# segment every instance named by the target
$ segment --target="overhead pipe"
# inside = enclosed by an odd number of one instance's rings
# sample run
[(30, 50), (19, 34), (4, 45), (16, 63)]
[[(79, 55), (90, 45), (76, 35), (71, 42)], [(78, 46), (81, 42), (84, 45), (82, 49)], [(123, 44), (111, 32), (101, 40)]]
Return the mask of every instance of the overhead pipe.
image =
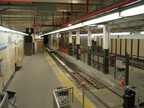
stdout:
[(71, 20), (73, 20), (73, 4), (71, 2)]
[(89, 0), (85, 0), (87, 1), (86, 6), (86, 14), (89, 14)]
[(83, 20), (94, 16), (108, 11), (111, 10), (116, 9), (114, 8), (118, 8), (122, 6), (126, 5), (135, 1), (138, 1), (136, 0), (124, 0), (124, 1), (112, 6), (106, 8), (93, 13), (86, 16), (80, 18), (72, 21), (68, 23), (63, 25), (63, 27), (67, 27), (69, 24), (73, 24), (79, 22)]
[(62, 25), (33, 25), (33, 27), (40, 27), (38, 26), (43, 27), (62, 27)]
[[(85, 5), (85, 3), (81, 4), (83, 3), (73, 3), (73, 5)], [(71, 3), (59, 3), (57, 4), (66, 5), (71, 5)], [(91, 5), (97, 5), (95, 4), (88, 4)]]
[(24, 3), (27, 2), (31, 2), (29, 1), (25, 1), (27, 0), (23, 1), (19, 1), (11, 0), (3, 1), (1, 0), (0, 2), (4, 3), (13, 2), (20, 2)]

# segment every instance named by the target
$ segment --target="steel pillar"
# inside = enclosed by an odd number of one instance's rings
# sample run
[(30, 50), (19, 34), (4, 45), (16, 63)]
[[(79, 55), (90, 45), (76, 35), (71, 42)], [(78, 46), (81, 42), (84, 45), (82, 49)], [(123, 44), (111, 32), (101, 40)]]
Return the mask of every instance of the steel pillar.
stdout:
[(69, 31), (69, 55), (72, 55), (72, 33), (73, 32)]
[(91, 39), (92, 41), (91, 36), (91, 31), (89, 27), (88, 28), (88, 40), (87, 38), (88, 42), (88, 65), (91, 65), (91, 46), (92, 44)]
[(125, 80), (125, 85), (129, 85), (129, 56), (127, 52), (126, 53), (125, 55), (126, 59), (126, 67)]
[(80, 30), (78, 28), (76, 31), (76, 59), (79, 60), (80, 58)]
[(109, 74), (109, 30), (108, 25), (104, 25), (103, 28), (103, 34), (104, 32), (103, 39), (103, 70), (104, 74)]

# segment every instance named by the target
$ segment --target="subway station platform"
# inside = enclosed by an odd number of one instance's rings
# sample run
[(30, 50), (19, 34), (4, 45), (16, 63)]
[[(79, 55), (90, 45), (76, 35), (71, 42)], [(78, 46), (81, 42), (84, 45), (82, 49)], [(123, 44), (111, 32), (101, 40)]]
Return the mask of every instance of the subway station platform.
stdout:
[[(110, 88), (114, 88), (112, 89), (122, 95), (124, 94), (124, 89), (125, 91), (126, 86), (122, 86), (120, 85), (121, 81), (121, 79), (117, 80), (119, 79), (114, 79), (113, 74), (112, 75), (110, 70), (109, 74), (104, 74), (100, 71), (99, 71), (91, 66), (88, 66), (87, 63), (81, 62), (83, 61), (77, 60), (72, 56), (70, 56), (67, 54), (61, 52), (52, 48), (53, 50), (59, 54), (67, 59), (71, 62), (72, 62), (77, 65), (82, 69), (92, 76), (93, 76), (103, 84), (108, 87)], [(137, 87), (133, 90), (136, 92), (136, 96), (139, 101), (140, 98), (143, 103), (144, 101), (144, 85), (143, 81), (144, 77), (144, 70), (142, 69), (130, 66), (129, 67), (129, 86), (133, 86)]]
[[(7, 86), (7, 90), (16, 92), (16, 94), (17, 100), (15, 105), (19, 108), (53, 108), (53, 90), (56, 90), (58, 86), (59, 87), (74, 87), (74, 103), (72, 108), (78, 108), (82, 107), (82, 90), (77, 88), (71, 81), (62, 71), (56, 64), (47, 52), (39, 52), (32, 56), (25, 56), (23, 59), (23, 66), (21, 70), (15, 72), (15, 74), (8, 87)], [(58, 51), (56, 52), (63, 56), (72, 62), (73, 62), (86, 71), (90, 74), (95, 76), (96, 79), (110, 88), (122, 95), (124, 94), (124, 92), (125, 86), (120, 86), (119, 81), (115, 79), (113, 79), (110, 75), (106, 75), (100, 72), (99, 72), (95, 69), (78, 60), (77, 60), (71, 56), (67, 55)], [(96, 103), (92, 102), (93, 99), (90, 99), (90, 101), (87, 97), (85, 100), (85, 108), (99, 108)], [(137, 95), (141, 96), (141, 98), (143, 98), (143, 87), (141, 87), (142, 89), (136, 89)], [(141, 71), (140, 77), (141, 75), (141, 79), (137, 79), (135, 82), (139, 83), (143, 86), (141, 82), (143, 73)], [(104, 92), (102, 91), (97, 91), (98, 94)], [(134, 74), (130, 74), (133, 76), (137, 73), (133, 72)], [(123, 104), (122, 103), (123, 99), (121, 102), (121, 106)], [(110, 96), (109, 98), (114, 98)]]
[[(6, 89), (10, 91), (12, 91), (16, 92), (17, 102), (16, 100), (15, 106), (17, 106), (19, 108), (53, 108), (53, 90), (56, 90), (58, 86), (59, 87), (74, 87), (74, 101), (73, 108), (78, 108), (82, 107), (82, 92), (75, 87), (75, 86), (64, 74), (55, 63), (49, 55), (45, 52), (39, 52), (32, 56), (25, 56), (23, 59), (23, 66), (21, 70), (17, 71), (16, 72), (13, 78)], [(95, 105), (86, 98), (85, 99), (85, 108), (96, 108)]]

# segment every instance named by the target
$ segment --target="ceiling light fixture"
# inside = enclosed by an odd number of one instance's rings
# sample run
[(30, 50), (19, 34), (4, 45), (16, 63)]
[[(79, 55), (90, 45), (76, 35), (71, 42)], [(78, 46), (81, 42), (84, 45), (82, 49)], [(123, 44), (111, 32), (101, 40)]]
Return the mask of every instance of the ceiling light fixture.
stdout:
[(118, 33), (110, 33), (110, 35), (130, 35), (130, 32), (120, 32)]
[(0, 26), (0, 31), (10, 31), (10, 29), (2, 26)]
[(138, 6), (133, 8), (127, 9), (121, 12), (120, 15), (121, 17), (132, 16), (142, 14), (144, 13), (143, 9), (144, 11), (144, 5), (140, 5), (142, 6)]
[(0, 31), (3, 31), (8, 32), (21, 34), (25, 35), (29, 35), (28, 34), (18, 31), (14, 30), (1, 26), (0, 27)]
[[(130, 32), (120, 32), (118, 33), (110, 33), (110, 35), (130, 35)], [(99, 36), (103, 36), (103, 33), (95, 33), (90, 35), (92, 36), (90, 37)], [(88, 36), (88, 34), (80, 34), (80, 36)], [(76, 34), (71, 35), (74, 36), (76, 36)]]
[(118, 12), (111, 14), (98, 18), (84, 22), (83, 25), (86, 26), (88, 25), (101, 23), (113, 20), (121, 18), (119, 15), (119, 12)]
[(144, 31), (143, 31), (141, 32), (140, 33), (140, 34), (144, 34)]

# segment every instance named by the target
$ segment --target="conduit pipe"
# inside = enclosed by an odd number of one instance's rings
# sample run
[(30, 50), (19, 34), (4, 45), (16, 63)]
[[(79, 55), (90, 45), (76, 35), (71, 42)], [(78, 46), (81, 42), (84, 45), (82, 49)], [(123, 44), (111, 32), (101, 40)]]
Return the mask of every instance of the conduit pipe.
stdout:
[(63, 27), (68, 27), (69, 24), (73, 24), (79, 22), (83, 20), (94, 16), (108, 11), (111, 10), (116, 9), (114, 8), (118, 8), (122, 6), (126, 5), (135, 1), (138, 1), (136, 0), (124, 0), (124, 1), (112, 6), (106, 8), (93, 13), (86, 16), (80, 18), (72, 21), (68, 23), (63, 25)]
[(31, 1), (25, 1), (27, 0), (23, 1), (18, 0), (20, 1), (10, 0), (5, 1), (1, 0), (0, 2), (5, 3), (11, 2), (15, 2), (20, 3), (18, 2), (24, 3), (29, 2)]
[(86, 14), (89, 14), (89, 0), (87, 0), (86, 9)]
[(37, 26), (46, 27), (63, 27), (60, 25), (33, 25), (33, 27), (39, 27)]

